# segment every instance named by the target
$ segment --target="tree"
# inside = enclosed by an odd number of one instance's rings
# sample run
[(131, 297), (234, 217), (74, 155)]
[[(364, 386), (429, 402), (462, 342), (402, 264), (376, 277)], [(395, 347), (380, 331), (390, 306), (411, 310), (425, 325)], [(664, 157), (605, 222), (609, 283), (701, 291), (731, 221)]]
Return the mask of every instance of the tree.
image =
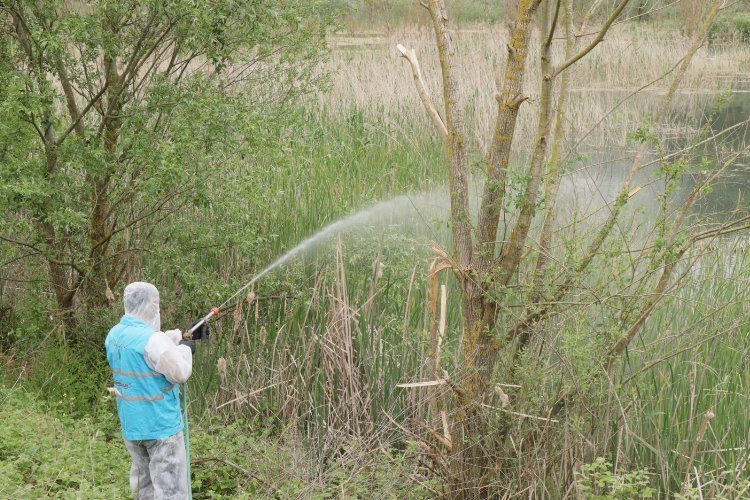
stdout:
[[(542, 346), (554, 327), (546, 323), (563, 310), (563, 303), (576, 304), (587, 285), (586, 273), (610, 256), (614, 230), (630, 200), (640, 189), (632, 183), (643, 166), (643, 155), (658, 141), (648, 123), (635, 136), (642, 144), (616, 196), (605, 208), (607, 214), (588, 239), (562, 257), (554, 253), (553, 242), (560, 234), (555, 208), (561, 175), (561, 156), (564, 116), (569, 83), (569, 69), (595, 49), (630, 1), (622, 0), (615, 4), (597, 29), (588, 28), (602, 2), (596, 2), (576, 22), (573, 0), (520, 0), (497, 100), (496, 120), (486, 156), (485, 182), (475, 226), (469, 209), (466, 125), (457, 92), (461, 83), (455, 75), (456, 53), (446, 3), (442, 0), (421, 1), (431, 16), (441, 70), (443, 102), (439, 112), (426, 90), (415, 52), (398, 47), (411, 66), (418, 93), (445, 144), (451, 201), (452, 255), (442, 254), (443, 267), (451, 267), (459, 281), (463, 322), (463, 370), (453, 386), (455, 420), (450, 427), (453, 439), (445, 448), (450, 454), (449, 482), (452, 496), (469, 498), (486, 496), (494, 464), (493, 446), (508, 439), (510, 424), (506, 422), (500, 429), (488, 430), (486, 403), (493, 399), (492, 383), (499, 370), (514, 383), (526, 357), (539, 360), (542, 356), (527, 352), (534, 338)], [(661, 206), (650, 240), (631, 262), (639, 277), (627, 299), (623, 297), (606, 338), (590, 350), (595, 368), (582, 380), (568, 380), (559, 386), (554, 397), (538, 406), (541, 421), (550, 421), (576, 399), (576, 391), (611, 371), (661, 299), (680, 282), (675, 275), (682, 259), (696, 242), (747, 227), (746, 220), (705, 228), (690, 218), (690, 209), (721, 170), (721, 166), (702, 176), (676, 211), (668, 201), (686, 161), (662, 155), (662, 171), (665, 182)], [(524, 87), (534, 18), (539, 17), (540, 73), (536, 137), (514, 137), (519, 109), (529, 97)], [(680, 81), (723, 3), (715, 0), (705, 8), (693, 42), (675, 69), (671, 85), (650, 123), (660, 123)], [(511, 152), (523, 142), (532, 143), (530, 158), (519, 181), (509, 177)], [(557, 30), (563, 31), (566, 44), (564, 59), (554, 63), (551, 48)], [(523, 304), (522, 312), (511, 319), (501, 317), (512, 299)], [(537, 428), (515, 440), (531, 447), (540, 435)], [(575, 33), (592, 33), (586, 42), (579, 43)], [(509, 221), (504, 228), (507, 240), (497, 234), (502, 221)], [(433, 456), (441, 454), (435, 445)]]
[(261, 114), (315, 89), (322, 80), (317, 64), (326, 50), (325, 36), (335, 17), (326, 0), (299, 3), (285, 0), (277, 2), (222, 0), (215, 2), (129, 0), (79, 2), (4, 0), (0, 4), (0, 170), (0, 240), (15, 252), (5, 264), (36, 261), (42, 263), (61, 318), (71, 330), (81, 312), (111, 305), (114, 290), (130, 273), (139, 256), (153, 243), (165, 221), (200, 199), (205, 185), (227, 174), (227, 163), (250, 150)]

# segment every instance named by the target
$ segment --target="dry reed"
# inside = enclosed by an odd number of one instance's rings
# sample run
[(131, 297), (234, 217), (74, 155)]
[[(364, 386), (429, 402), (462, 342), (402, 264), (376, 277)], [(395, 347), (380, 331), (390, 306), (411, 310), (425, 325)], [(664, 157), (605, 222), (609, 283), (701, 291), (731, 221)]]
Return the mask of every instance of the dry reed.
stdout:
[[(440, 102), (440, 74), (432, 33), (424, 26), (413, 25), (392, 33), (336, 36), (331, 38), (332, 54), (332, 90), (319, 95), (319, 105), (323, 112), (343, 117), (354, 110), (362, 110), (371, 118), (394, 122), (418, 134), (432, 127), (416, 92), (407, 63), (401, 59), (395, 47), (398, 42), (416, 51), (428, 89), (436, 102)], [(616, 27), (594, 51), (571, 69), (573, 93), (568, 112), (568, 129), (580, 135), (597, 124), (613, 106), (627, 94), (668, 73), (681, 60), (688, 38), (682, 35), (664, 36), (646, 31), (632, 32), (631, 26), (621, 25)], [(509, 32), (503, 24), (459, 30), (455, 36), (461, 100), (466, 108), (473, 137), (483, 150), (494, 119), (496, 104), (494, 99), (505, 62)], [(743, 71), (743, 61), (750, 60), (749, 47), (741, 45), (732, 45), (718, 49), (704, 47), (700, 49), (683, 81), (683, 92), (702, 95), (704, 99), (679, 99), (670, 120), (677, 125), (682, 114), (694, 118), (699, 115), (716, 92), (731, 85), (732, 80)], [(639, 109), (625, 105), (605, 118), (591, 138), (599, 144), (623, 145), (627, 133), (641, 125), (649, 100)], [(522, 107), (516, 137), (534, 137), (536, 105), (533, 98), (539, 92), (539, 43), (535, 36), (530, 50), (525, 89), (532, 97), (528, 105)], [(652, 83), (644, 93), (654, 95), (663, 92), (667, 78)], [(553, 43), (553, 61), (561, 61), (564, 49), (563, 39)]]

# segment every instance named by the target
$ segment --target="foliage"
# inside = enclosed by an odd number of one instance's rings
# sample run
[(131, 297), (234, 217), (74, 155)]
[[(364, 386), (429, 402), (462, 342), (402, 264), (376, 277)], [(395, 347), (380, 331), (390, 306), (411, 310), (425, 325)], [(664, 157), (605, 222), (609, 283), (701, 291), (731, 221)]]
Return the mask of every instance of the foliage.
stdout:
[[(33, 395), (19, 389), (11, 390), (4, 387), (0, 389), (0, 442), (0, 495), (4, 498), (39, 498), (46, 497), (78, 499), (113, 498), (128, 498), (129, 456), (122, 442), (113, 403), (109, 401), (110, 411), (97, 417), (71, 418), (34, 401)], [(219, 499), (242, 498), (288, 498), (302, 495), (308, 498), (328, 498), (346, 490), (350, 496), (370, 497), (373, 492), (381, 498), (400, 497), (406, 493), (412, 498), (428, 498), (430, 494), (417, 486), (395, 480), (403, 473), (400, 469), (408, 466), (403, 454), (386, 454), (368, 460), (338, 461), (323, 484), (310, 475), (316, 466), (295, 443), (298, 439), (270, 438), (261, 432), (248, 432), (244, 425), (225, 425), (216, 420), (202, 422), (191, 421), (192, 484), (194, 497)]]
[[(344, 121), (320, 117), (308, 111), (298, 109), (285, 115), (267, 119), (257, 135), (258, 149), (253, 156), (236, 161), (233, 167), (239, 173), (225, 178), (208, 178), (202, 192), (205, 197), (204, 207), (175, 215), (173, 224), (159, 229), (159, 240), (168, 244), (154, 249), (142, 258), (143, 274), (150, 277), (163, 292), (163, 323), (200, 314), (211, 306), (222, 302), (257, 272), (298, 243), (339, 218), (392, 195), (432, 188), (441, 172), (431, 164), (439, 152), (436, 142), (428, 139), (415, 141), (392, 141), (393, 127), (381, 120), (364, 120), (356, 110)], [(296, 273), (286, 278), (281, 274), (269, 276), (258, 285), (275, 296), (289, 286), (300, 289), (300, 280), (310, 280), (302, 274)], [(398, 225), (404, 222), (402, 214), (390, 214)], [(289, 143), (289, 131), (297, 128), (294, 142)], [(330, 246), (323, 245), (323, 254), (329, 253)]]
[(650, 481), (648, 472), (644, 470), (614, 473), (612, 464), (600, 456), (594, 462), (582, 465), (580, 469), (577, 487), (583, 498), (593, 500), (604, 500), (644, 498), (652, 498), (656, 491), (649, 486)]
[(73, 3), (15, 1), (4, 7), (0, 35), (3, 48), (0, 117), (0, 206), (3, 212), (0, 234), (5, 245), (13, 247), (19, 260), (31, 259), (47, 268), (49, 286), (55, 293), (58, 312), (75, 339), (75, 309), (83, 303), (93, 313), (112, 302), (113, 290), (129, 279), (159, 225), (187, 207), (205, 207), (204, 185), (209, 178), (225, 178), (239, 161), (253, 154), (262, 120), (319, 87), (324, 79), (317, 65), (326, 52), (325, 35), (332, 26), (333, 14), (325, 0), (310, 2), (196, 2), (177, 0), (170, 2), (105, 2)]
[(0, 427), (0, 496), (8, 498), (39, 498), (44, 497), (67, 498), (122, 498), (128, 495), (127, 472), (129, 468), (127, 453), (119, 437), (119, 429), (111, 422), (107, 425), (102, 421), (94, 421), (89, 418), (76, 419), (48, 414), (28, 395), (17, 390), (13, 392), (4, 389), (0, 391), (0, 420), (5, 424)]
[[(373, 202), (407, 191), (421, 212), (393, 208), (341, 234), (341, 256), (330, 238), (269, 275), (213, 324), (212, 340), (200, 345), (190, 386), (195, 488), (200, 497), (429, 497), (442, 483), (423, 464), (442, 459), (433, 431), (443, 426), (430, 420), (427, 389), (398, 389), (397, 384), (428, 379), (430, 365), (424, 362), (431, 321), (425, 269), (432, 257), (428, 241), (448, 241), (449, 218), (422, 208), (448, 206), (448, 193), (436, 188), (446, 173), (441, 142), (420, 124), (421, 108), (408, 112), (379, 100), (361, 107), (339, 93), (321, 99), (322, 107), (292, 99), (279, 104), (273, 83), (249, 84), (216, 96), (214, 87), (240, 60), (214, 36), (206, 56), (218, 74), (188, 75), (191, 84), (154, 80), (147, 102), (129, 108), (121, 138), (134, 154), (124, 166), (147, 165), (148, 172), (131, 183), (141, 189), (120, 216), (130, 217), (175, 185), (181, 190), (151, 222), (138, 223), (128, 236), (132, 250), (123, 279), (149, 279), (161, 289), (163, 325), (178, 327), (226, 298), (271, 261), (322, 227)], [(562, 496), (575, 480), (574, 465), (601, 454), (629, 469), (594, 463), (585, 471), (600, 496), (626, 487), (643, 492), (642, 479), (666, 497), (680, 489), (687, 470), (682, 457), (696, 451), (695, 467), (716, 496), (737, 486), (738, 498), (748, 480), (726, 464), (741, 463), (750, 417), (746, 403), (747, 370), (738, 370), (747, 352), (747, 262), (735, 241), (716, 241), (678, 261), (681, 288), (668, 290), (610, 377), (603, 378), (602, 360), (625, 332), (666, 257), (674, 257), (682, 239), (644, 244), (644, 236), (671, 229), (669, 218), (654, 224), (652, 199), (662, 200), (669, 214), (692, 184), (694, 171), (714, 168), (690, 154), (660, 162), (662, 168), (635, 181), (645, 189), (633, 200), (624, 192), (621, 203), (640, 207), (625, 213), (587, 272), (573, 274), (573, 285), (557, 311), (534, 328), (530, 346), (513, 366), (510, 348), (491, 376), (496, 389), (484, 400), (489, 430), (482, 446), (498, 489)], [(118, 431), (111, 400), (101, 398), (109, 379), (100, 341), (121, 310), (117, 285), (112, 307), (101, 307), (71, 328), (60, 328), (55, 297), (50, 295), (47, 249), (0, 244), (3, 275), (20, 281), (0, 294), (0, 361), (9, 386), (15, 383), (34, 396), (16, 400), (34, 426), (40, 415), (82, 432), (72, 453), (82, 452), (98, 429), (118, 447)], [(53, 227), (76, 234), (65, 254), (87, 259), (88, 201), (92, 190), (84, 176), (112, 164), (103, 152), (72, 133), (59, 152), (66, 176), (56, 185), (44, 178), (42, 165), (23, 173), (20, 151), (40, 151), (35, 129), (8, 111), (26, 106), (12, 80), (18, 69), (1, 56), (0, 99), (0, 162), (11, 157), (17, 171), (0, 190), (16, 210), (1, 222), (3, 236), (39, 235), (32, 204), (50, 199)], [(552, 262), (541, 287), (530, 281), (534, 269), (525, 263), (508, 286), (490, 290), (501, 306), (499, 332), (514, 325), (532, 293), (552, 294), (566, 273), (581, 264), (580, 249), (593, 237), (603, 211), (597, 202), (606, 192), (561, 190), (565, 202), (577, 197), (586, 204), (562, 206)], [(596, 50), (580, 81), (601, 73), (609, 86), (621, 74), (651, 75), (659, 71), (634, 71), (632, 61), (663, 59), (666, 66), (684, 39), (647, 52), (660, 39), (623, 39), (617, 32)], [(461, 325), (457, 279), (445, 278), (448, 294), (446, 335), (439, 360), (455, 383), (467, 375), (460, 354)], [(340, 80), (357, 93), (394, 61), (368, 67), (369, 47), (356, 59), (342, 49)], [(506, 211), (525, 201), (523, 151), (513, 160)], [(660, 147), (662, 135), (678, 130), (648, 119), (629, 138), (641, 145)], [(705, 101), (685, 99), (673, 109), (680, 136), (688, 134)], [(108, 491), (89, 493), (88, 476), (66, 469), (70, 482), (57, 496), (120, 496)], [(588, 184), (598, 159), (581, 157), (564, 168), (573, 184)], [(595, 123), (604, 112), (592, 92), (582, 92), (571, 107)], [(474, 47), (505, 47), (471, 35), (476, 45), (457, 45), (471, 70), (460, 76), (485, 75), (468, 55)], [(152, 104), (171, 117), (162, 137), (145, 128)], [(694, 445), (702, 414), (712, 407), (717, 415), (704, 440)], [(713, 74), (730, 55), (711, 52), (711, 65), (699, 64), (696, 73)], [(573, 391), (560, 413), (548, 422), (540, 412)], [(609, 137), (626, 140), (624, 115), (617, 114)], [(574, 144), (586, 128), (573, 116), (570, 127)], [(1, 459), (16, 489), (24, 476)], [(213, 31), (213, 18), (196, 21), (199, 33)], [(475, 174), (486, 166), (481, 154), (472, 152)], [(125, 195), (129, 173), (113, 184)], [(56, 109), (64, 112), (64, 98), (56, 88)], [(716, 211), (714, 201), (703, 200), (702, 212)], [(526, 259), (533, 262), (540, 252), (531, 244)], [(640, 96), (642, 107), (655, 107), (653, 98)], [(96, 134), (96, 121), (86, 124), (85, 134)], [(620, 58), (611, 57), (624, 46), (634, 47)], [(630, 106), (627, 117), (640, 116), (639, 106)], [(18, 47), (0, 43), (3, 56)], [(320, 84), (311, 59), (311, 82)], [(457, 408), (448, 404), (447, 415), (452, 421)], [(719, 144), (705, 155), (719, 158)], [(115, 479), (123, 485), (126, 463)], [(693, 79), (691, 86), (700, 87), (707, 79)], [(718, 197), (733, 205), (723, 188)], [(617, 155), (607, 148), (603, 162)], [(474, 57), (491, 60), (484, 49)], [(452, 394), (448, 383), (437, 394)], [(659, 194), (649, 186), (669, 186)], [(550, 202), (538, 199), (535, 209)]]
[(739, 37), (743, 42), (750, 43), (750, 13), (744, 12), (738, 12), (733, 16), (732, 23), (734, 28), (736, 32)]
[(722, 15), (721, 16), (717, 16), (717, 18), (712, 25), (709, 31), (709, 40), (713, 42), (720, 41), (727, 38), (731, 37), (731, 33), (730, 22), (726, 16)]
[(750, 43), (750, 14), (741, 10), (731, 14), (719, 16), (712, 26), (709, 34), (710, 40), (717, 42), (730, 42), (734, 40), (744, 43)]

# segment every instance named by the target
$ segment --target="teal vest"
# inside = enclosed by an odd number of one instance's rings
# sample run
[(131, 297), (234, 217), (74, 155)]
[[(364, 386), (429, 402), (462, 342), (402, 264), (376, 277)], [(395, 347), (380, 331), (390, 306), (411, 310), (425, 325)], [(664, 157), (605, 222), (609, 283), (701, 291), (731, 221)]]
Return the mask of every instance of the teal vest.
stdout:
[(118, 413), (122, 428), (123, 437), (128, 440), (139, 440), (158, 439), (168, 437), (180, 431), (183, 426), (179, 398), (179, 387), (169, 382), (162, 374), (151, 370), (144, 359), (144, 349), (154, 330), (143, 321), (132, 316), (126, 315), (110, 331), (105, 341), (108, 362), (113, 373)]

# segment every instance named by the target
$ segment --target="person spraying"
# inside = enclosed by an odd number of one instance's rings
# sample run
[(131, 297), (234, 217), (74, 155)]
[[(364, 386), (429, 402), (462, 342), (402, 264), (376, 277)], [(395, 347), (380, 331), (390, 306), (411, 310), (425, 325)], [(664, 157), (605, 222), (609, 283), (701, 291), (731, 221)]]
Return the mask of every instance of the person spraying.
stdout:
[(126, 448), (131, 456), (130, 487), (137, 499), (188, 499), (188, 467), (183, 430), (183, 419), (180, 407), (180, 384), (186, 383), (192, 373), (192, 357), (195, 352), (195, 342), (209, 334), (205, 321), (198, 320), (191, 326), (192, 340), (185, 340), (180, 329), (161, 331), (159, 292), (153, 284), (136, 281), (126, 286), (124, 292), (124, 316), (109, 332), (105, 341), (107, 359), (113, 375), (118, 414)]

